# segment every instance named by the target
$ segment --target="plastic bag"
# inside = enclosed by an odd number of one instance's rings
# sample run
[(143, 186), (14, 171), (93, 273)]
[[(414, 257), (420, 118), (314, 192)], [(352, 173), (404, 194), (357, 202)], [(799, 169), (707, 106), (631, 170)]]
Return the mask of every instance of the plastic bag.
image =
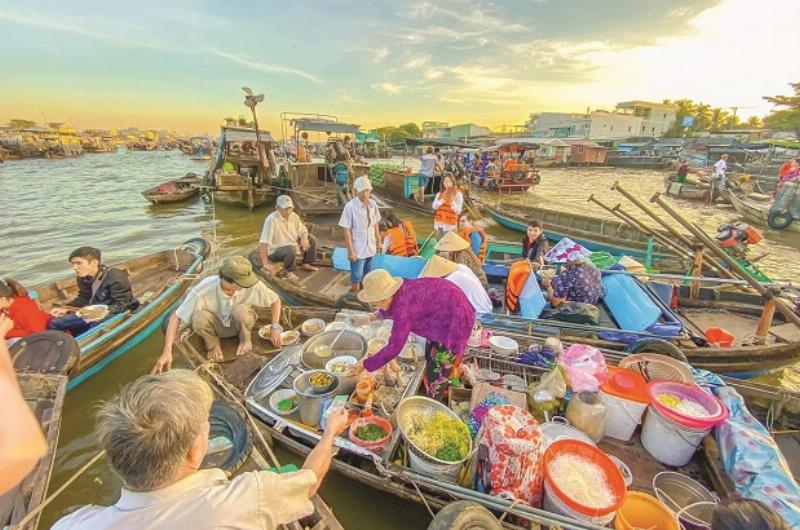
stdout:
[(560, 368), (557, 365), (552, 371), (548, 373), (537, 383), (531, 383), (528, 388), (527, 395), (529, 408), (533, 416), (539, 421), (544, 422), (548, 421), (555, 415), (561, 406), (561, 401), (565, 396), (567, 388), (566, 382)]
[(579, 392), (572, 397), (567, 407), (566, 413), (566, 417), (572, 426), (579, 429), (591, 437), (594, 442), (598, 443), (604, 438), (605, 412), (605, 406), (601, 403), (598, 393), (584, 392)]
[(558, 362), (560, 366), (564, 368), (569, 386), (576, 392), (586, 391), (591, 392), (597, 392), (600, 386), (608, 378), (608, 372), (604, 357), (598, 349), (584, 344), (572, 344), (560, 357)]

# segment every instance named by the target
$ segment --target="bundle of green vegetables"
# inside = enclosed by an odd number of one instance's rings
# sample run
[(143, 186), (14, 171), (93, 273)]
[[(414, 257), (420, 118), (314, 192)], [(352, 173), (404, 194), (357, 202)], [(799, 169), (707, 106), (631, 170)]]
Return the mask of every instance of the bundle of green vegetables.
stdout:
[(455, 462), (465, 459), (469, 454), (471, 442), (471, 438), (468, 427), (462, 422), (438, 410), (432, 414), (419, 411), (409, 412), (406, 432), (410, 441), (421, 450), (427, 454), (440, 460), (450, 462)]

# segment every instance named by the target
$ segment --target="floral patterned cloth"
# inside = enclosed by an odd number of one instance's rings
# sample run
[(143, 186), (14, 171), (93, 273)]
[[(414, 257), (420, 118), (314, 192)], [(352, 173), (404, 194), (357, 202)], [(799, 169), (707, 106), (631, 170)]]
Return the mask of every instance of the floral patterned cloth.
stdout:
[(555, 297), (564, 298), (568, 301), (585, 303), (597, 305), (602, 293), (601, 271), (594, 266), (586, 263), (580, 263), (569, 267), (553, 279), (553, 293)]
[(496, 496), (521, 501), (535, 507), (541, 506), (543, 482), (543, 450), (541, 429), (537, 421), (524, 409), (511, 405), (499, 405), (490, 409), (484, 417), (477, 443), (478, 454), (475, 477), (476, 490)]
[(450, 385), (460, 385), (459, 374), (459, 369), (462, 356), (455, 354), (440, 344), (432, 341), (427, 341), (425, 354), (426, 362), (424, 377), (424, 383), (426, 390), (428, 396), (441, 402), (446, 402), (449, 392)]

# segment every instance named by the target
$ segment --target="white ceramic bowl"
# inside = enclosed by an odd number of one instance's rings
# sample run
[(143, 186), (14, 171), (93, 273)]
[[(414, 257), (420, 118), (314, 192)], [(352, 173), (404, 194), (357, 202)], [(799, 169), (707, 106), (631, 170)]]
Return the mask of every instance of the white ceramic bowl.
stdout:
[(341, 355), (333, 358), (326, 362), (325, 369), (330, 372), (341, 377), (347, 371), (341, 372), (336, 372), (333, 368), (337, 365), (341, 364), (345, 364), (349, 367), (357, 363), (357, 359), (353, 356), (349, 355)]
[[(322, 319), (316, 318), (312, 318), (303, 322), (301, 326), (301, 331), (305, 336), (310, 337), (315, 335), (321, 332), (325, 329), (326, 324)], [(311, 328), (317, 328), (314, 332)]]
[[(272, 394), (269, 399), (270, 408), (279, 415), (283, 416), (287, 416), (293, 413), (297, 410), (296, 393), (293, 389), (280, 389)], [(295, 402), (294, 406), (290, 409), (285, 411), (278, 408), (278, 403), (288, 398), (293, 398)]]
[(345, 327), (347, 323), (338, 321), (334, 321), (326, 325), (324, 331), (339, 331)]
[(517, 342), (511, 338), (498, 335), (494, 335), (488, 340), (493, 351), (498, 354), (507, 356), (516, 355), (519, 350), (519, 346)]

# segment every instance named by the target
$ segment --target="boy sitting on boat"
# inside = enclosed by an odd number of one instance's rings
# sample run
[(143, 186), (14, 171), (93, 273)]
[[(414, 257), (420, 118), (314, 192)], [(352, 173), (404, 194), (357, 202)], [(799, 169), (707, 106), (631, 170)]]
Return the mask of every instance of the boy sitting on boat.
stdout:
[(96, 432), (100, 446), (105, 450), (108, 461), (124, 482), (120, 497), (114, 506), (85, 506), (59, 520), (52, 528), (59, 530), (78, 529), (82, 530), (159, 528), (170, 529), (232, 528), (243, 530), (273, 529), (312, 514), (314, 509), (312, 499), (330, 467), (334, 440), (347, 427), (347, 413), (342, 409), (333, 411), (327, 419), (327, 428), (299, 471), (278, 474), (270, 471), (243, 472), (231, 480), (218, 468), (200, 469), (209, 447), (210, 412), (214, 395), (208, 384), (192, 371), (175, 370), (156, 376), (144, 376), (125, 387), (115, 399), (102, 405), (97, 415)]
[(248, 259), (242, 256), (231, 256), (224, 261), (217, 275), (206, 278), (188, 292), (183, 302), (170, 317), (165, 335), (164, 348), (151, 373), (158, 373), (172, 366), (172, 349), (181, 324), (190, 324), (196, 333), (203, 339), (209, 360), (218, 361), (223, 359), (220, 338), (238, 337), (240, 341), (235, 354), (240, 356), (252, 351), (252, 331), (258, 319), (253, 307), (271, 308), (271, 321), (270, 340), (276, 347), (280, 347), (282, 328), (279, 324), (281, 309), (281, 302), (278, 296), (263, 283), (258, 280)]
[(68, 256), (76, 275), (76, 280), (78, 287), (78, 294), (76, 298), (67, 303), (67, 307), (57, 307), (52, 309), (50, 313), (54, 318), (48, 324), (48, 328), (71, 333), (76, 337), (103, 319), (91, 319), (80, 317), (76, 310), (92, 305), (107, 305), (107, 316), (131, 310), (136, 310), (140, 304), (134, 296), (127, 271), (106, 266), (101, 263), (101, 253), (99, 249), (87, 246), (76, 249)]

